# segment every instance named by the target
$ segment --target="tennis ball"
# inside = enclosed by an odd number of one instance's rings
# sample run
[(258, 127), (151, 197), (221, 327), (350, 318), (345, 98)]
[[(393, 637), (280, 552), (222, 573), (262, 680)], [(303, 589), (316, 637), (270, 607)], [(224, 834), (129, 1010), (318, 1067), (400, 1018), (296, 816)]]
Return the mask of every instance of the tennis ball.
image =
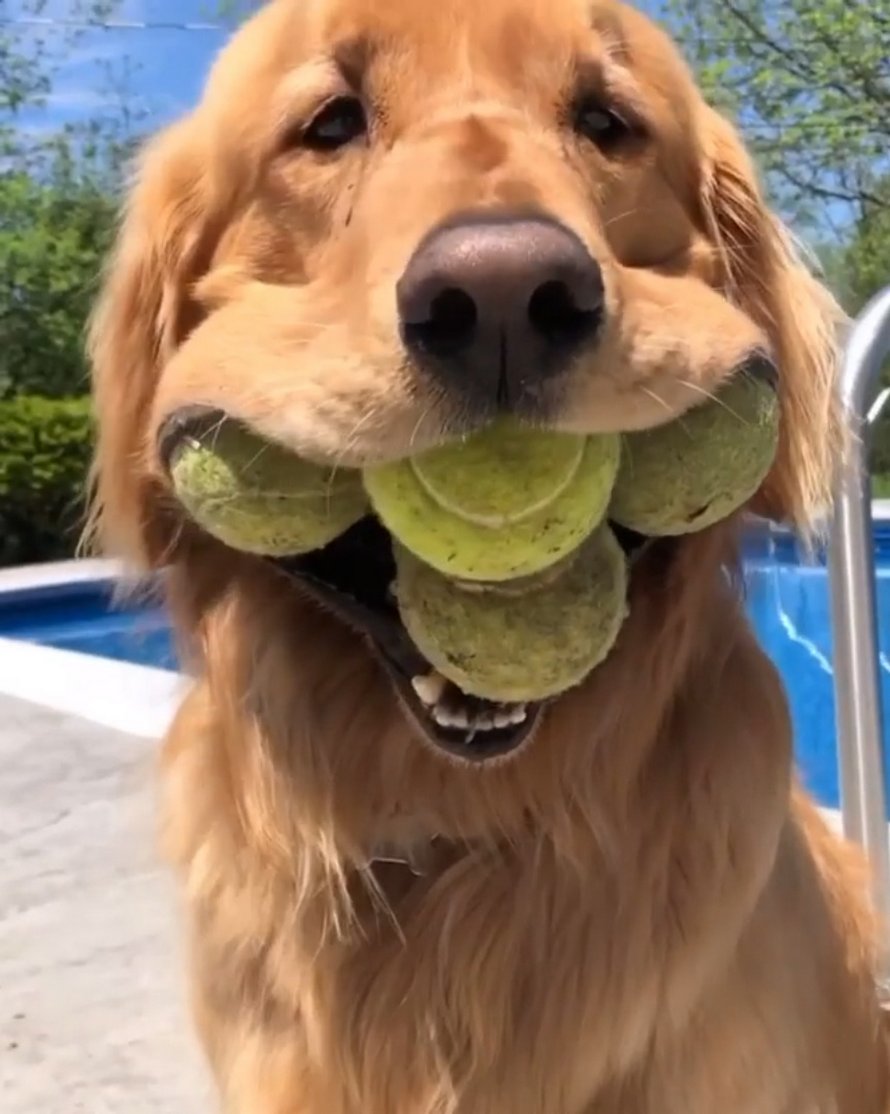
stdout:
[(185, 439), (171, 460), (170, 473), (176, 496), (193, 519), (210, 534), (237, 550), (270, 556), (287, 556), (323, 547), (346, 530), (367, 512), (367, 502), (358, 472), (319, 466), (303, 460), (279, 445), (266, 441), (235, 421), (225, 421), (198, 439)]
[(762, 380), (741, 373), (712, 399), (666, 425), (623, 437), (621, 463), (609, 510), (610, 519), (639, 533), (654, 536), (680, 535), (701, 530), (729, 516), (756, 493), (773, 463), (778, 440), (779, 404), (774, 388)]
[(396, 592), (401, 620), (418, 649), (439, 672), (468, 694), (496, 701), (535, 701), (554, 696), (579, 683), (609, 653), (626, 615), (627, 565), (621, 549), (609, 528), (603, 526), (555, 573), (525, 582), (523, 595), (517, 600), (516, 585), (463, 585), (427, 566), (406, 550), (397, 546)]
[(500, 581), (533, 574), (553, 564), (579, 546), (603, 519), (618, 464), (618, 441), (615, 436), (589, 437), (527, 428), (506, 419), (465, 440), (445, 445), (409, 459), (365, 469), (364, 480), (373, 508), (389, 532), (406, 548), (441, 573), (470, 580)]

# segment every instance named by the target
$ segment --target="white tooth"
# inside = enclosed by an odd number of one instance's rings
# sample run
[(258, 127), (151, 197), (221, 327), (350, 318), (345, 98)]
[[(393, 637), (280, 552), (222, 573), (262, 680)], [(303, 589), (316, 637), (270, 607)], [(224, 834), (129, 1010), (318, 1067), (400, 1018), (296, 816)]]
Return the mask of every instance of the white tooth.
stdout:
[(488, 713), (480, 713), (473, 721), (472, 726), (475, 731), (487, 731), (492, 729), (495, 725), (492, 715)]
[(509, 726), (512, 722), (512, 712), (508, 709), (504, 709), (495, 713), (493, 717), (493, 723), (496, 728), (503, 728)]
[(430, 707), (436, 704), (444, 691), (447, 682), (440, 674), (433, 670), (426, 675), (417, 675), (413, 677), (411, 683), (414, 690), (421, 702)]
[(436, 705), (432, 710), (432, 715), (434, 719), (440, 726), (450, 728), (459, 728), (463, 729), (467, 728), (469, 724), (465, 711), (458, 709), (454, 710)]
[(526, 705), (522, 704), (516, 706), (511, 710), (510, 717), (510, 722), (513, 724), (519, 724), (524, 722), (527, 717), (527, 710)]

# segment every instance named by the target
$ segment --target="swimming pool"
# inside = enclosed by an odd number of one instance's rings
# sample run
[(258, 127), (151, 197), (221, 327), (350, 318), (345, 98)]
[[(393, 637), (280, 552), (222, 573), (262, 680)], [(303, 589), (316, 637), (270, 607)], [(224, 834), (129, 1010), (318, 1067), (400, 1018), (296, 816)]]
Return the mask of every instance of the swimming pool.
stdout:
[[(823, 806), (837, 808), (840, 804), (835, 736), (835, 713), (830, 601), (827, 572), (824, 561), (802, 563), (794, 542), (786, 536), (774, 535), (762, 538), (750, 547), (745, 564), (748, 611), (761, 642), (782, 674), (788, 695), (794, 727), (797, 762), (804, 783)], [(888, 727), (887, 709), (890, 705), (890, 657), (887, 652), (890, 629), (890, 522), (877, 524), (875, 532), (877, 583), (876, 590), (881, 648), (881, 674), (884, 709), (884, 738)]]
[[(786, 535), (761, 530), (751, 536), (746, 552), (747, 605), (758, 635), (786, 681), (795, 728), (798, 763), (805, 783), (824, 807), (839, 807), (835, 734), (829, 592), (824, 563), (803, 564), (792, 540)], [(132, 602), (120, 608), (112, 605), (113, 578), (101, 578), (0, 592), (0, 635), (58, 648), (168, 670), (176, 669), (176, 658), (164, 609), (154, 604)], [(886, 734), (890, 718), (890, 518), (875, 523), (877, 586)]]
[(158, 604), (131, 602), (123, 604), (114, 601), (115, 580), (103, 578), (28, 588), (0, 595), (0, 636), (21, 639), (64, 650), (69, 650), (174, 671), (178, 667), (167, 616)]

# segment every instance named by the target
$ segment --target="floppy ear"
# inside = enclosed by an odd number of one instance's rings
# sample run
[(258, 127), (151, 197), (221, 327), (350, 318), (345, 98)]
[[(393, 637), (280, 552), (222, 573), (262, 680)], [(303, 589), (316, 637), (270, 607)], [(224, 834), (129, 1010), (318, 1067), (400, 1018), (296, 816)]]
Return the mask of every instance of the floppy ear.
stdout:
[(199, 309), (189, 296), (191, 286), (207, 264), (210, 199), (192, 121), (186, 120), (169, 129), (148, 145), (143, 153), (90, 327), (89, 345), (98, 433), (92, 471), (92, 506), (88, 534), (105, 550), (125, 557), (144, 569), (161, 564), (171, 543), (172, 523), (167, 521), (158, 489), (146, 465), (145, 426), (160, 369), (181, 340), (198, 323)]
[(780, 441), (776, 462), (751, 509), (772, 518), (788, 521), (806, 536), (823, 520), (830, 505), (836, 460), (844, 442), (836, 390), (839, 331), (845, 316), (827, 290), (813, 277), (802, 261), (787, 231), (765, 205), (751, 161), (733, 127), (711, 110), (706, 110), (704, 133), (702, 203), (709, 234), (719, 251), (725, 293), (767, 333), (778, 368), (781, 410)]

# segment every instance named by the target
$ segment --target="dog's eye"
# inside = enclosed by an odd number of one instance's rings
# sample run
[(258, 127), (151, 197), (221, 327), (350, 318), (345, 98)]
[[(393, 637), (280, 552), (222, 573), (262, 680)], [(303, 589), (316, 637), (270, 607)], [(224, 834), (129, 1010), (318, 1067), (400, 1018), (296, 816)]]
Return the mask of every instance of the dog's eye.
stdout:
[(321, 151), (333, 151), (366, 134), (367, 122), (363, 106), (357, 98), (348, 96), (340, 96), (328, 102), (317, 114), (302, 133), (302, 141), (305, 146)]
[(574, 113), (574, 126), (576, 131), (587, 138), (601, 150), (608, 153), (636, 134), (632, 126), (616, 111), (603, 105), (601, 101), (591, 98), (582, 99), (576, 106)]

